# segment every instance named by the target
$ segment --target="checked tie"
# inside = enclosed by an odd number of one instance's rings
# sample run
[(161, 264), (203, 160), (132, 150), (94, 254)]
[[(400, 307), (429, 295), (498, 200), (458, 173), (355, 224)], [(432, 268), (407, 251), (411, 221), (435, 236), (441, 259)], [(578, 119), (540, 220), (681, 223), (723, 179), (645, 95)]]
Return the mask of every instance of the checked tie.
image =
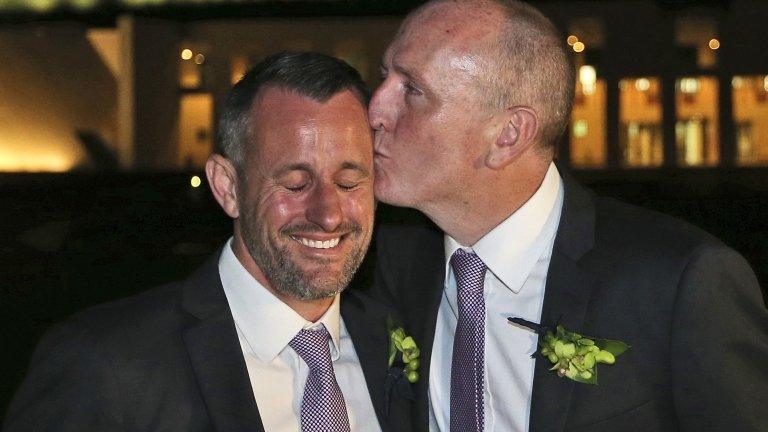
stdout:
[(478, 256), (460, 249), (451, 256), (450, 263), (456, 277), (458, 292), (458, 321), (454, 341), (452, 359), (450, 393), (450, 432), (482, 432), (484, 427), (484, 354), (485, 336), (484, 332), (485, 312), (485, 303), (483, 295), (483, 289), (486, 266)]
[(324, 326), (316, 330), (303, 329), (293, 338), (289, 344), (310, 368), (301, 405), (301, 432), (351, 432), (344, 398), (336, 380), (330, 355), (329, 340), (330, 335)]

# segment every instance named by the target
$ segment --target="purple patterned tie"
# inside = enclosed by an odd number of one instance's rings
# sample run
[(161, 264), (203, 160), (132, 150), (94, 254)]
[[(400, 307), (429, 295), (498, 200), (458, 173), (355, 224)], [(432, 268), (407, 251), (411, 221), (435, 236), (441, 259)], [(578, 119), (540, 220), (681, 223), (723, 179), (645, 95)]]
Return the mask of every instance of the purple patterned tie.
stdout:
[(293, 338), (289, 344), (310, 368), (301, 405), (301, 432), (350, 432), (348, 416), (343, 395), (336, 380), (330, 355), (329, 340), (330, 335), (324, 326), (314, 330), (302, 330)]
[(486, 266), (478, 256), (459, 249), (451, 257), (450, 262), (456, 278), (458, 291), (458, 321), (454, 340), (451, 373), (450, 398), (450, 432), (482, 432), (484, 428), (484, 341), (485, 303), (483, 295), (483, 289)]

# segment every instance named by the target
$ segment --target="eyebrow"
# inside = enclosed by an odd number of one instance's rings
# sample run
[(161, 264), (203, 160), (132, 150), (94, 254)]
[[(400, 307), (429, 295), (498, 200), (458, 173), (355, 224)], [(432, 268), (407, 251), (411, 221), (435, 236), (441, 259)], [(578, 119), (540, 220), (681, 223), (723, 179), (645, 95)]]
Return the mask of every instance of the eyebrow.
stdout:
[(418, 74), (411, 71), (405, 67), (399, 64), (393, 63), (392, 68), (399, 73), (405, 76), (410, 80), (415, 81), (419, 83), (423, 82)]
[(287, 165), (282, 167), (275, 173), (275, 177), (281, 176), (289, 172), (299, 170), (303, 171), (312, 172), (311, 166), (307, 163), (295, 163)]
[(364, 176), (369, 176), (370, 174), (369, 170), (362, 166), (356, 163), (347, 161), (342, 163), (342, 170), (353, 170), (358, 172)]

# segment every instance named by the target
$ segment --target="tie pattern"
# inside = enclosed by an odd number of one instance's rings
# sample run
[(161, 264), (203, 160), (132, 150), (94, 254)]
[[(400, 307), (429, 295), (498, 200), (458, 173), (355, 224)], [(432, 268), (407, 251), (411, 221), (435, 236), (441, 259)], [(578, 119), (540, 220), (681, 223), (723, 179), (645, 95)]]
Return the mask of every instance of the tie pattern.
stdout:
[(301, 432), (351, 432), (344, 398), (336, 380), (330, 355), (329, 340), (330, 335), (324, 326), (316, 330), (303, 329), (295, 336), (289, 344), (310, 368), (301, 405)]
[(456, 277), (458, 292), (458, 321), (454, 341), (451, 372), (450, 401), (450, 432), (482, 432), (484, 428), (484, 389), (485, 301), (483, 295), (483, 289), (486, 266), (478, 256), (460, 249), (451, 256), (450, 263)]

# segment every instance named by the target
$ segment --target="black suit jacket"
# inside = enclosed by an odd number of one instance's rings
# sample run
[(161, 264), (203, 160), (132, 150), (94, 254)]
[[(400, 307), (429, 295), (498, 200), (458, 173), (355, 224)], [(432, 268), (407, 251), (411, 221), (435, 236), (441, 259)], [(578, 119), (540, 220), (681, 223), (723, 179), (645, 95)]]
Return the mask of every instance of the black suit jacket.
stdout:
[[(137, 296), (91, 309), (75, 315), (46, 334), (36, 350), (27, 376), (11, 403), (3, 431), (25, 431), (264, 431), (253, 393), (232, 316), (220, 281), (217, 256), (212, 258), (187, 280), (148, 291)], [(394, 400), (391, 407), (385, 407), (384, 386), (387, 369), (388, 340), (386, 319), (390, 312), (383, 305), (352, 289), (342, 295), (341, 312), (356, 349), (379, 422), (384, 431), (408, 430), (407, 417), (397, 408), (408, 405)]]
[[(558, 322), (571, 330), (598, 337), (624, 340), (632, 346), (614, 365), (598, 365), (598, 386), (582, 385), (556, 375), (546, 359), (536, 359), (530, 420), (531, 432), (594, 431), (768, 431), (768, 316), (755, 275), (743, 258), (711, 236), (687, 224), (659, 214), (593, 195), (565, 176), (564, 205), (546, 283), (542, 322), (551, 325)], [(427, 430), (429, 370), (438, 307), (443, 290), (445, 258), (442, 232), (430, 223), (402, 222), (380, 225), (377, 240), (378, 269), (375, 277), (378, 292), (397, 306), (422, 350), (421, 379), (416, 386), (414, 430)]]

